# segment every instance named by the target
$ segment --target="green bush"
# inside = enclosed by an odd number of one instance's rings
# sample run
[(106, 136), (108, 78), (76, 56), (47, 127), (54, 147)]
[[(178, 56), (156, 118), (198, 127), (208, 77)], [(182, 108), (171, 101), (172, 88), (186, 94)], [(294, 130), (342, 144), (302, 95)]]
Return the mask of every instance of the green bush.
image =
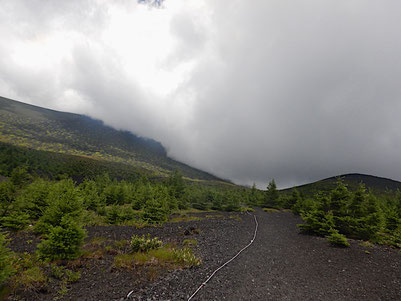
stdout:
[(217, 197), (215, 201), (214, 198), (213, 200), (214, 194), (206, 190), (192, 190), (194, 191), (190, 191), (189, 197), (191, 201), (191, 205), (194, 209), (203, 210), (209, 210), (212, 204), (211, 205), (212, 200), (215, 203), (213, 207), (217, 210), (220, 210), (222, 207), (222, 200), (218, 198)]
[(13, 169), (10, 175), (10, 179), (12, 183), (18, 187), (21, 187), (28, 182), (31, 178), (27, 171), (27, 167), (23, 165), (22, 165)]
[(46, 181), (42, 179), (37, 179), (25, 188), (21, 193), (20, 197), (21, 201), (25, 204), (26, 212), (29, 214), (30, 218), (35, 220), (39, 218), (43, 215), (48, 206), (48, 197), (52, 183), (50, 181)]
[(3, 217), (8, 215), (13, 209), (14, 204), (15, 206), (16, 196), (16, 188), (14, 184), (9, 181), (2, 181), (4, 182), (0, 182), (0, 217)]
[(130, 247), (132, 252), (148, 252), (149, 250), (156, 249), (160, 248), (163, 244), (161, 240), (160, 239), (159, 241), (157, 237), (151, 239), (149, 233), (147, 236), (143, 235), (140, 237), (136, 235), (133, 235), (130, 243)]
[(265, 193), (265, 197), (263, 201), (263, 207), (280, 209), (279, 208), (281, 207), (281, 198), (275, 182), (273, 178), (273, 180), (269, 182), (267, 189)]
[[(292, 192), (291, 196), (286, 199), (284, 203), (284, 208), (287, 209), (295, 210), (296, 211), (298, 209), (294, 209), (294, 207), (297, 203), (302, 202), (302, 198), (301, 195), (297, 189), (294, 189)], [(301, 212), (293, 212), (298, 214)]]
[(21, 230), (25, 228), (29, 223), (30, 222), (29, 217), (29, 215), (23, 212), (20, 212), (16, 211), (9, 215), (4, 217), (0, 218), (0, 223), (3, 227), (14, 230)]
[(241, 209), (239, 195), (234, 192), (229, 192), (231, 193), (226, 193), (224, 205), (223, 204), (222, 208), (224, 211), (233, 212), (239, 212)]
[[(380, 207), (377, 198), (371, 193), (367, 192), (364, 186), (360, 185), (356, 191), (349, 191), (343, 182), (339, 180), (336, 187), (328, 194), (317, 194), (311, 207), (303, 205), (298, 207), (299, 199), (292, 208), (300, 212), (305, 224), (299, 226), (301, 230), (323, 236), (328, 236), (335, 242), (337, 238), (341, 245), (341, 236), (357, 239), (376, 241), (380, 240), (380, 233), (385, 229), (385, 225), (392, 229), (396, 228), (398, 215), (387, 213), (387, 219), (384, 218), (384, 213)], [(383, 202), (381, 206), (385, 206)]]
[(324, 211), (315, 209), (315, 210), (305, 213), (302, 217), (305, 223), (297, 226), (304, 232), (315, 234), (323, 236), (327, 235), (331, 233), (335, 227), (333, 220), (333, 216), (329, 213), (325, 213)]
[(261, 192), (256, 188), (256, 184), (254, 183), (249, 193), (248, 198), (248, 204), (251, 206), (258, 206), (260, 205), (262, 201), (261, 202), (262, 197)]
[(48, 201), (49, 205), (44, 213), (37, 222), (35, 226), (35, 231), (38, 233), (42, 233), (47, 234), (52, 227), (57, 226), (61, 224), (62, 219), (71, 219), (79, 222), (82, 212), (82, 201), (79, 197), (78, 192), (72, 180), (62, 180), (52, 186), (50, 192), (48, 196)]
[(125, 182), (122, 182), (118, 183), (117, 181), (113, 181), (106, 186), (103, 191), (103, 196), (105, 199), (106, 205), (122, 205), (131, 202), (129, 196), (129, 192), (128, 187)]
[(339, 247), (349, 247), (350, 245), (347, 239), (344, 235), (337, 233), (339, 232), (335, 232), (326, 237), (331, 245)]
[(123, 220), (121, 211), (119, 207), (115, 205), (110, 207), (110, 209), (106, 211), (106, 222), (110, 224), (119, 224)]
[(388, 240), (387, 243), (393, 246), (401, 249), (401, 224), (399, 227), (392, 232), (392, 234)]
[(93, 181), (85, 180), (79, 187), (79, 194), (83, 201), (83, 205), (85, 209), (96, 211), (100, 207), (104, 205), (105, 204), (104, 195), (100, 195), (99, 189), (95, 181)]
[(143, 207), (143, 211), (142, 218), (146, 221), (150, 223), (161, 223), (167, 221), (169, 215), (171, 211), (168, 204), (168, 200), (169, 196), (166, 188), (161, 186), (157, 186), (152, 189), (146, 199), (145, 203)]
[(47, 239), (41, 242), (38, 246), (38, 253), (40, 257), (45, 259), (52, 260), (66, 260), (73, 259), (77, 258), (80, 254), (80, 248), (82, 245), (86, 234), (85, 230), (78, 226), (78, 224), (72, 220), (67, 219), (63, 219), (60, 226), (55, 226), (51, 227), (48, 235)]
[(0, 232), (0, 286), (14, 273), (14, 269), (12, 265), (11, 264), (11, 257), (12, 253), (10, 249), (7, 247), (8, 241), (7, 237), (4, 233)]
[(110, 224), (119, 224), (132, 220), (136, 218), (139, 218), (137, 213), (130, 207), (113, 205), (107, 210), (106, 217), (106, 222)]
[(394, 231), (400, 224), (401, 226), (401, 219), (399, 218), (399, 214), (393, 209), (392, 211), (388, 212), (386, 216), (385, 223), (386, 229), (390, 231)]
[(28, 213), (26, 215), (26, 205), (23, 201), (18, 198), (19, 193), (18, 189), (19, 187), (14, 184), (10, 181), (5, 181), (0, 183), (0, 227), (8, 228), (15, 230), (20, 230), (26, 227), (30, 222)]

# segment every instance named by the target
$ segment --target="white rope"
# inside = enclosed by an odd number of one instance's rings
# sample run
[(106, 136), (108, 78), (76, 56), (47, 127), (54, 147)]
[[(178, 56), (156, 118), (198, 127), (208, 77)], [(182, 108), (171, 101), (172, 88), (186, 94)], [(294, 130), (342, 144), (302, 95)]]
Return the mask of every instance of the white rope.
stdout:
[(208, 277), (206, 281), (202, 283), (194, 293), (189, 297), (188, 301), (189, 301), (199, 292), (216, 273), (220, 270), (227, 265), (236, 258), (253, 243), (256, 237), (258, 228), (258, 224), (256, 216), (254, 214), (255, 225), (255, 229), (253, 237), (249, 244), (247, 245), (243, 248), (233, 257), (222, 265), (217, 269)]

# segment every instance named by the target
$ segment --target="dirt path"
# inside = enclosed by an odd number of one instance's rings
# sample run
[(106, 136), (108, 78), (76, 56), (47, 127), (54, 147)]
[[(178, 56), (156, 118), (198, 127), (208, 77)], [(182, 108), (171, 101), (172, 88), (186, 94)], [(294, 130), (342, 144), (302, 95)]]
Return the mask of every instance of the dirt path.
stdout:
[[(203, 300), (345, 300), (401, 300), (401, 251), (381, 246), (370, 248), (360, 246), (358, 241), (351, 241), (351, 247), (346, 249), (330, 247), (324, 238), (300, 235), (296, 225), (302, 222), (300, 218), (290, 213), (267, 213), (257, 209), (256, 215), (259, 223), (259, 229), (255, 242), (235, 260), (221, 270), (216, 275), (192, 300), (196, 301)], [(139, 228), (124, 226), (88, 227), (88, 241), (95, 237), (102, 237), (112, 240), (130, 239), (133, 234), (157, 236), (166, 242), (175, 242), (180, 244), (186, 239), (192, 239), (198, 242), (195, 252), (202, 257), (203, 264), (196, 268), (168, 272), (152, 282), (142, 280), (144, 275), (135, 270), (117, 270), (112, 268), (113, 256), (109, 255), (82, 267), (81, 279), (72, 285), (68, 293), (59, 300), (94, 300), (99, 301), (122, 300), (133, 289), (130, 300), (165, 301), (186, 300), (212, 272), (233, 256), (249, 242), (253, 235), (255, 226), (253, 215), (242, 213), (223, 213), (218, 212), (197, 214), (204, 219), (189, 222), (167, 223), (162, 227)], [(12, 249), (19, 252), (33, 251), (33, 243), (26, 243), (31, 239), (37, 241), (30, 233), (13, 236)], [(53, 300), (52, 294), (30, 293), (14, 300)], [(194, 228), (198, 231), (188, 231)]]
[[(267, 213), (257, 210), (256, 215), (259, 222), (259, 230), (255, 243), (228, 266), (221, 270), (196, 296), (193, 300), (401, 300), (401, 255), (399, 251), (377, 246), (370, 248), (360, 246), (357, 241), (351, 241), (351, 247), (345, 249), (329, 247), (325, 239), (298, 234), (296, 225), (302, 221), (289, 213)], [(242, 221), (229, 225), (222, 223), (214, 229), (212, 220), (208, 228), (202, 228), (202, 221), (197, 226), (202, 229), (202, 235), (198, 238), (200, 245), (199, 250), (204, 259), (203, 267), (196, 269), (173, 272), (152, 285), (133, 295), (133, 300), (186, 300), (214, 269), (227, 260), (248, 243), (253, 234), (254, 224), (252, 216), (242, 215)]]

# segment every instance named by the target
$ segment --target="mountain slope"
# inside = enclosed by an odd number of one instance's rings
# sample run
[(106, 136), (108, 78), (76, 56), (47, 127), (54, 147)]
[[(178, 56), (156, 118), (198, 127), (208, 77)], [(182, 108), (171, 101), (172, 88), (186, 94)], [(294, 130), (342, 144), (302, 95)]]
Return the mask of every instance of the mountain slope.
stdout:
[(376, 194), (382, 194), (390, 191), (394, 192), (401, 189), (401, 182), (385, 178), (374, 176), (354, 173), (350, 174), (341, 175), (336, 177), (332, 177), (318, 181), (313, 183), (302, 185), (291, 188), (280, 190), (284, 193), (291, 193), (293, 189), (297, 188), (297, 190), (305, 195), (312, 195), (319, 191), (329, 191), (335, 187), (339, 177), (343, 179), (343, 180), (348, 186), (352, 190), (356, 189), (359, 184), (362, 183), (371, 191)]
[(83, 115), (61, 112), (26, 104), (6, 98), (0, 97), (0, 142), (38, 150), (54, 152), (129, 165), (142, 170), (146, 170), (157, 176), (165, 176), (171, 171), (177, 169), (181, 171), (185, 177), (195, 179), (217, 181), (223, 181), (212, 175), (174, 160), (168, 157), (164, 148), (159, 142), (137, 136), (129, 132), (117, 130), (103, 124), (103, 122)]

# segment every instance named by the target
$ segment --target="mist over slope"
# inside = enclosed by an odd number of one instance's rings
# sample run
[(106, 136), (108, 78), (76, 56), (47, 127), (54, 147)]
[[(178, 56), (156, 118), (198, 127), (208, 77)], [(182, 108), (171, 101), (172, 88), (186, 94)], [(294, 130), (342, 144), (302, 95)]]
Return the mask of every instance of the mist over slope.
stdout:
[(179, 169), (187, 178), (206, 180), (222, 180), (214, 176), (169, 158), (163, 146), (157, 141), (137, 136), (131, 132), (118, 130), (106, 125), (102, 121), (93, 119), (87, 116), (51, 110), (0, 97), (0, 141), (18, 146), (28, 147), (34, 149), (74, 155), (96, 159), (127, 164), (136, 167), (147, 170), (156, 175), (165, 176), (172, 170)]

